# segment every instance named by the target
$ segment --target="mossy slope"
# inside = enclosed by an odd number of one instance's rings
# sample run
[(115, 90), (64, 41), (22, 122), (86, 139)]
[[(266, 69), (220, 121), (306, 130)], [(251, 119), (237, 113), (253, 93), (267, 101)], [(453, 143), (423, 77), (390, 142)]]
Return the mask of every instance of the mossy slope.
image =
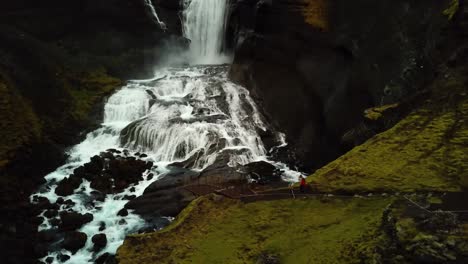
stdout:
[(303, 6), (301, 10), (305, 20), (305, 22), (319, 29), (324, 30), (329, 30), (329, 23), (328, 16), (330, 1), (328, 0), (303, 0)]
[[(381, 214), (393, 199), (373, 199), (323, 200), (317, 199), (272, 201), (243, 204), (237, 201), (225, 199), (218, 201), (203, 196), (192, 203), (186, 210), (181, 213), (178, 220), (166, 229), (154, 233), (129, 236), (118, 250), (117, 257), (119, 263), (255, 263), (263, 255), (272, 255), (280, 259), (282, 263), (355, 263), (361, 255), (373, 254), (369, 250), (375, 241), (370, 239), (379, 227)], [(368, 241), (362, 244), (363, 237)]]
[(319, 170), (308, 178), (309, 182), (318, 184), (319, 189), (325, 191), (347, 191), (351, 192), (372, 191), (457, 191), (468, 187), (468, 124), (468, 109), (467, 78), (463, 70), (453, 70), (442, 74), (429, 89), (430, 94), (422, 104), (408, 116), (391, 129), (376, 136)]
[(22, 99), (20, 95), (15, 90), (11, 88), (11, 83), (1, 76), (0, 77), (0, 159), (0, 169), (8, 163), (10, 158), (12, 158), (11, 152), (19, 147), (32, 142), (31, 141), (39, 138), (41, 133), (41, 126), (38, 117), (34, 112), (30, 104)]

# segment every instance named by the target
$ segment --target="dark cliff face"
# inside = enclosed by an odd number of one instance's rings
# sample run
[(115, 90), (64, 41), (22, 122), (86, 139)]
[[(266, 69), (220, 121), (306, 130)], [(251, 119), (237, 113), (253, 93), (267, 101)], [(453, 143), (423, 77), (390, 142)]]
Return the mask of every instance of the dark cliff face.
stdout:
[(400, 101), (417, 92), (425, 82), (432, 79), (435, 66), (439, 58), (438, 45), (444, 38), (444, 28), (449, 22), (448, 15), (443, 14), (452, 1), (374, 1), (364, 0), (354, 1), (334, 0), (252, 1), (238, 1), (234, 7), (229, 22), (230, 44), (237, 52), (229, 75), (233, 80), (247, 86), (271, 120), (278, 128), (286, 133), (299, 162), (303, 169), (314, 169), (335, 158), (350, 147), (342, 141), (343, 136), (362, 121), (364, 109)]
[(49, 0), (40, 1), (20, 0), (3, 2), (0, 12), (0, 202), (0, 243), (2, 250), (2, 263), (35, 263), (38, 256), (43, 254), (44, 249), (35, 242), (38, 222), (35, 217), (40, 213), (29, 205), (29, 196), (39, 185), (46, 174), (59, 166), (65, 160), (64, 149), (84, 137), (84, 132), (100, 123), (102, 104), (106, 96), (122, 85), (121, 79), (145, 77), (152, 73), (154, 65), (165, 55), (164, 47), (167, 43), (184, 45), (180, 35), (179, 6), (177, 1), (161, 1), (161, 6), (155, 4), (159, 15), (169, 28), (167, 33), (156, 26), (142, 0), (134, 1), (113, 0), (72, 2)]
[(153, 66), (165, 55), (163, 50), (154, 47), (164, 46), (169, 39), (176, 40), (169, 45), (177, 45), (180, 41), (181, 26), (178, 14), (180, 7), (177, 0), (153, 1), (160, 19), (167, 25), (168, 31), (164, 32), (157, 24), (144, 0), (126, 1), (122, 0), (80, 1), (74, 3), (52, 0), (39, 1), (24, 0), (7, 2), (0, 12), (0, 24), (6, 25), (65, 51), (70, 55), (79, 58), (79, 62), (86, 67), (93, 66), (97, 64), (105, 67), (114, 75), (126, 78), (134, 78), (146, 76), (152, 74)]

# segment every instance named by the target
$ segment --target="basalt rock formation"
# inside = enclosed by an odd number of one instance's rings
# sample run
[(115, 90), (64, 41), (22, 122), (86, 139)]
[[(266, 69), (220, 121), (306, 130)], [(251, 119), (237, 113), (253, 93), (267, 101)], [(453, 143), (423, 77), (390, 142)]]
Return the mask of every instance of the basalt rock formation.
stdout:
[(235, 50), (234, 62), (231, 68), (230, 77), (248, 88), (272, 123), (285, 132), (302, 168), (308, 170), (315, 169), (332, 160), (353, 146), (342, 140), (343, 136), (362, 122), (364, 109), (397, 102), (418, 92), (424, 84), (433, 79), (435, 67), (441, 59), (440, 44), (447, 40), (447, 25), (457, 19), (457, 11), (460, 6), (459, 1), (376, 1), (362, 0), (356, 1), (326, 0), (257, 1), (237, 1), (232, 11), (228, 28), (230, 44)]

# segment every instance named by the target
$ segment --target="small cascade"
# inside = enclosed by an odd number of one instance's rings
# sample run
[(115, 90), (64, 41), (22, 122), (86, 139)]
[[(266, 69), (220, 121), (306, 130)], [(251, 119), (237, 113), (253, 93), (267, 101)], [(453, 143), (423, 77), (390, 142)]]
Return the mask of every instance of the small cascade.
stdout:
[[(190, 71), (167, 70), (163, 74), (168, 77), (155, 83), (150, 81), (138, 83), (139, 89), (152, 96), (152, 105), (145, 117), (137, 120), (126, 127), (122, 132), (121, 142), (123, 147), (142, 152), (152, 153), (154, 158), (161, 161), (183, 161), (202, 151), (204, 152), (197, 161), (194, 169), (202, 169), (209, 165), (223, 149), (245, 149), (243, 160), (250, 163), (267, 155), (256, 129), (265, 129), (257, 111), (246, 90), (228, 81), (226, 75), (226, 67), (209, 67), (214, 69), (222, 71), (208, 76), (202, 72), (207, 68), (191, 68)], [(143, 109), (148, 102), (142, 102), (138, 109)]]

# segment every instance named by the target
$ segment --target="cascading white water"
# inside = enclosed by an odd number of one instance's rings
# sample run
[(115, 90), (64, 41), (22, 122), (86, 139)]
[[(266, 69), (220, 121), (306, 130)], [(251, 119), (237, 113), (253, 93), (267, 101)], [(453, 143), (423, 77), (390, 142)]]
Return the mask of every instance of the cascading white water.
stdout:
[(225, 36), (225, 27), (229, 0), (184, 0), (184, 4), (185, 8), (183, 16), (183, 28), (184, 36), (191, 40), (189, 56), (192, 63), (195, 64), (219, 64), (228, 62), (228, 57), (222, 54), (223, 44)]
[[(168, 77), (157, 82), (138, 82), (139, 89), (143, 89), (154, 97), (154, 103), (145, 117), (129, 125), (122, 133), (122, 142), (124, 147), (135, 150), (152, 153), (156, 161), (182, 161), (201, 151), (205, 152), (197, 161), (194, 169), (203, 169), (214, 161), (219, 152), (223, 150), (243, 148), (247, 150), (238, 160), (243, 164), (257, 160), (267, 155), (256, 129), (265, 129), (253, 102), (245, 89), (232, 83), (227, 80), (225, 68), (219, 67), (222, 72), (217, 74), (209, 75), (203, 73), (206, 68), (193, 68), (182, 70), (166, 70), (163, 74)], [(247, 109), (255, 109), (251, 114)]]
[[(126, 197), (141, 196), (146, 188), (170, 169), (167, 165), (177, 161), (194, 160), (192, 169), (201, 170), (209, 166), (221, 155), (228, 155), (229, 159), (228, 165), (233, 167), (261, 160), (270, 162), (285, 172), (283, 176), (290, 180), (296, 180), (300, 173), (289, 170), (284, 164), (268, 161), (267, 151), (257, 131), (265, 130), (266, 126), (247, 90), (229, 81), (227, 77), (228, 66), (194, 66), (181, 68), (169, 68), (158, 71), (153, 79), (147, 80), (131, 81), (109, 98), (104, 107), (104, 120), (101, 127), (87, 135), (84, 141), (70, 149), (68, 162), (46, 177), (47, 183), (30, 198), (44, 197), (54, 204), (59, 197), (55, 192), (59, 182), (73, 174), (75, 169), (90, 161), (91, 157), (111, 148), (120, 150), (127, 149), (130, 153), (145, 152), (148, 156), (142, 159), (153, 162), (155, 166), (144, 173), (143, 179), (139, 183), (132, 184), (119, 193), (107, 194), (103, 201), (94, 201), (93, 207), (88, 204), (93, 198), (93, 190), (89, 181), (83, 179), (82, 183), (72, 194), (61, 198), (72, 201), (73, 205), (68, 207), (61, 205), (59, 211), (74, 211), (82, 214), (89, 213), (94, 216), (92, 221), (82, 226), (79, 230), (87, 235), (86, 245), (74, 254), (64, 249), (52, 249), (48, 257), (53, 257), (53, 263), (61, 263), (58, 258), (59, 254), (66, 254), (72, 257), (64, 263), (78, 264), (91, 262), (104, 253), (114, 254), (127, 234), (136, 232), (145, 226), (145, 221), (130, 210), (128, 216), (119, 216), (118, 213), (128, 201)], [(186, 0), (186, 5), (184, 29), (187, 36), (192, 39), (191, 51), (193, 64), (209, 64), (224, 63), (225, 59), (221, 54), (224, 24), (226, 14), (227, 0)], [(105, 233), (108, 241), (107, 246), (94, 254), (92, 236), (99, 233)], [(38, 230), (55, 230), (53, 222), (58, 220), (59, 216), (45, 217), (45, 211), (39, 215), (45, 219)], [(101, 229), (103, 222), (106, 229)], [(60, 240), (54, 244), (60, 245)]]

